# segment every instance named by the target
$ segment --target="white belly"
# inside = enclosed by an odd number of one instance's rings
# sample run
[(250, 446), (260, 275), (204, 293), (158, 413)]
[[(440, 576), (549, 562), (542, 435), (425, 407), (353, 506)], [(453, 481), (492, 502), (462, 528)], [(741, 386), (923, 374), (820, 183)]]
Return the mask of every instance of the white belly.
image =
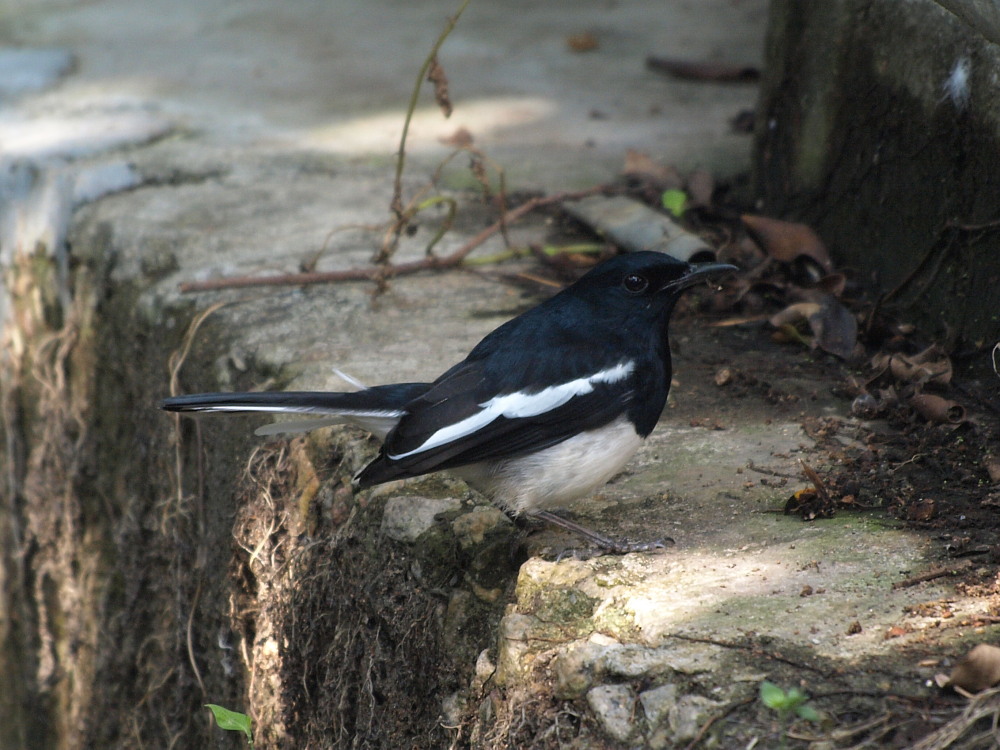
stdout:
[(618, 474), (642, 444), (642, 439), (628, 420), (621, 417), (606, 426), (583, 433), (532, 455), (501, 461), (480, 463), (454, 469), (455, 473), (501, 508), (516, 514), (562, 507), (589, 494)]

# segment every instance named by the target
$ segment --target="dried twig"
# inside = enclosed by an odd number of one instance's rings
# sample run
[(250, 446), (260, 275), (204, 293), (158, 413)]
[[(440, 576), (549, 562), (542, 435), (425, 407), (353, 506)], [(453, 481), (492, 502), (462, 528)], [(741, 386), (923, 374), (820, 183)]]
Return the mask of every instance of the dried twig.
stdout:
[(693, 750), (705, 736), (710, 728), (717, 722), (724, 719), (738, 709), (751, 704), (757, 700), (757, 696), (754, 695), (746, 699), (731, 704), (721, 713), (712, 715), (702, 726), (692, 740), (685, 746), (685, 750)]
[(393, 194), (390, 204), (390, 209), (396, 217), (393, 228), (376, 257), (375, 262), (379, 264), (387, 264), (397, 246), (399, 237), (409, 218), (408, 212), (404, 211), (402, 199), (402, 175), (405, 167), (406, 143), (411, 122), (418, 101), (421, 88), (433, 66), (439, 67), (438, 56), (441, 47), (454, 28), (471, 0), (464, 0), (454, 15), (448, 18), (444, 28), (432, 47), (421, 68), (414, 84), (404, 121), (397, 157)]
[[(972, 747), (982, 748), (995, 747), (1000, 738), (1000, 688), (981, 692), (973, 698), (961, 715), (942, 727), (911, 746), (911, 750), (943, 750), (947, 748)], [(982, 720), (989, 720), (990, 726), (960, 745), (955, 744)]]
[(535, 209), (569, 200), (575, 200), (604, 191), (607, 186), (599, 185), (582, 191), (561, 193), (550, 196), (533, 198), (507, 212), (505, 216), (471, 238), (453, 253), (440, 257), (431, 255), (416, 261), (376, 267), (355, 268), (336, 271), (281, 274), (269, 276), (237, 276), (197, 282), (187, 282), (180, 285), (181, 293), (262, 286), (293, 286), (350, 281), (382, 281), (386, 278), (412, 274), (423, 271), (453, 268), (461, 265), (469, 253), (506, 225), (510, 225)]
[(670, 637), (685, 641), (719, 646), (723, 648), (748, 651), (755, 655), (777, 661), (802, 670), (807, 670), (827, 678), (831, 675), (827, 671), (811, 665), (789, 659), (779, 653), (767, 651), (759, 646), (752, 644), (745, 644), (729, 642), (710, 638), (673, 633)]
[(892, 584), (892, 589), (897, 590), (913, 586), (923, 582), (934, 580), (941, 577), (957, 574), (972, 566), (974, 560), (970, 559), (964, 559), (947, 565), (943, 565), (926, 572)]
[(815, 470), (800, 458), (799, 463), (806, 477), (813, 483), (816, 493), (827, 507), (832, 507), (834, 503), (822, 479)]

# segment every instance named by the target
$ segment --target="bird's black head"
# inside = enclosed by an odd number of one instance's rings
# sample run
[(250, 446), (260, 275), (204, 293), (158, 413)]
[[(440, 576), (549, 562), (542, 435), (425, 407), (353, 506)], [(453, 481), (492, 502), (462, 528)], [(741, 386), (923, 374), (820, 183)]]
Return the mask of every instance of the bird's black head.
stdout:
[(617, 256), (593, 268), (573, 285), (578, 295), (591, 296), (605, 306), (617, 302), (625, 307), (669, 312), (683, 291), (702, 280), (736, 269), (733, 265), (717, 263), (689, 264), (660, 252), (642, 251)]
[[(665, 360), (669, 358), (669, 348), (666, 340), (668, 319), (676, 302), (684, 290), (700, 280), (736, 268), (725, 264), (689, 264), (662, 253), (643, 251), (617, 256), (593, 268), (574, 283), (541, 304), (494, 330), (470, 352), (469, 359), (478, 361), (488, 358), (502, 363), (502, 369), (517, 374), (518, 381), (531, 381), (526, 372), (548, 371), (552, 357), (577, 356), (609, 366), (623, 360), (651, 354)], [(557, 351), (558, 355), (539, 356), (539, 352)]]

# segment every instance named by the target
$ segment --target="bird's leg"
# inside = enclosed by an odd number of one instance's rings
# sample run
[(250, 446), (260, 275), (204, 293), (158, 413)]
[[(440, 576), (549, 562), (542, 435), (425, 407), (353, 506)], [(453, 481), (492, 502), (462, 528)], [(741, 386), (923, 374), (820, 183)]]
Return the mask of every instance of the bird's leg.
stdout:
[(674, 540), (668, 537), (650, 542), (633, 542), (613, 539), (551, 512), (542, 510), (531, 512), (530, 516), (563, 528), (576, 534), (590, 541), (606, 552), (613, 554), (626, 554), (634, 552), (646, 552), (664, 548), (674, 544)]

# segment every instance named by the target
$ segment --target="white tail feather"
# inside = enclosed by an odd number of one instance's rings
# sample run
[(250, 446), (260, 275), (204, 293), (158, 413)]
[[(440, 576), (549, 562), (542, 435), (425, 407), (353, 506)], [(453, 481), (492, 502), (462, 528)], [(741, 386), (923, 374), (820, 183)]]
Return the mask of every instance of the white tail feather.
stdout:
[(303, 433), (323, 427), (340, 424), (351, 424), (369, 432), (380, 440), (384, 440), (389, 431), (394, 427), (401, 417), (402, 413), (387, 412), (383, 414), (347, 414), (307, 419), (280, 421), (265, 425), (255, 430), (255, 435), (262, 436)]

